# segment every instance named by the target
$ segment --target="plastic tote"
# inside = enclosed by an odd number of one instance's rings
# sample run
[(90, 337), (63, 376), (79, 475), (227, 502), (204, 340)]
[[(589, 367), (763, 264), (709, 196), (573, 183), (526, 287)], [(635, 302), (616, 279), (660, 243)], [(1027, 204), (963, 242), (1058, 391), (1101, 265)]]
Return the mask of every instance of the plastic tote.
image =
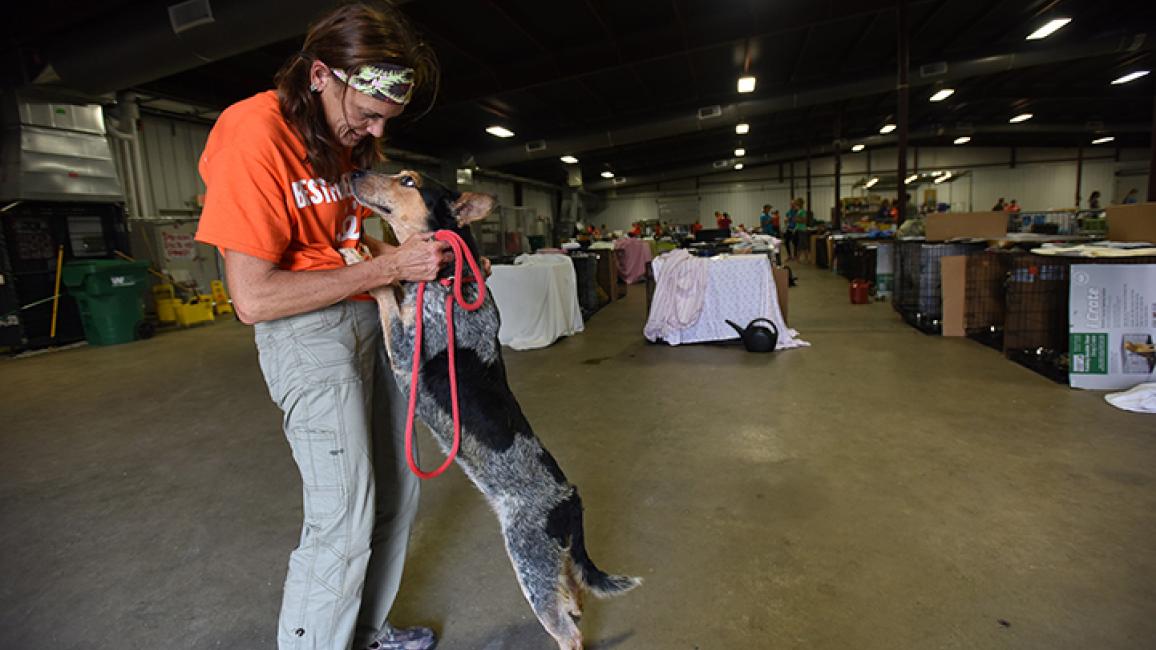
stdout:
[(130, 342), (138, 338), (145, 338), (151, 331), (144, 319), (143, 295), (148, 287), (149, 261), (89, 260), (69, 262), (64, 266), (62, 280), (78, 303), (86, 339), (91, 345), (110, 345)]

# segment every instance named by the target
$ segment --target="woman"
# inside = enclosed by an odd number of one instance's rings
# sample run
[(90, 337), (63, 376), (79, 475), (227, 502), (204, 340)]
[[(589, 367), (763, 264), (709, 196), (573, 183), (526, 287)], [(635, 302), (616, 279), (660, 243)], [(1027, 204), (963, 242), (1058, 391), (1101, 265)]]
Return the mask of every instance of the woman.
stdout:
[[(437, 642), (429, 628), (396, 629), (385, 622), (399, 585), (411, 522), (418, 503), (418, 480), (406, 470), (403, 440), (405, 407), (388, 368), (376, 305), (365, 293), (372, 288), (401, 281), (431, 281), (450, 255), (443, 243), (415, 237), (395, 248), (362, 235), (365, 209), (355, 204), (348, 188), (349, 173), (379, 161), (386, 121), (401, 115), (415, 88), (436, 87), (437, 63), (398, 12), (387, 5), (350, 4), (330, 11), (310, 27), (301, 51), (293, 55), (275, 76), (276, 91), (266, 91), (226, 109), (210, 133), (199, 167), (208, 192), (196, 239), (221, 249), (237, 316), (254, 326), (260, 364), (271, 396), (284, 413), (283, 428), (302, 478), (304, 521), (299, 545), (290, 557), (277, 633), (280, 650), (426, 649)], [(337, 247), (369, 246), (375, 258), (346, 268)]]
[(1101, 195), (1099, 191), (1093, 191), (1090, 196), (1088, 202), (1088, 208), (1091, 210), (1097, 210), (1101, 209), (1100, 202), (1100, 197)]

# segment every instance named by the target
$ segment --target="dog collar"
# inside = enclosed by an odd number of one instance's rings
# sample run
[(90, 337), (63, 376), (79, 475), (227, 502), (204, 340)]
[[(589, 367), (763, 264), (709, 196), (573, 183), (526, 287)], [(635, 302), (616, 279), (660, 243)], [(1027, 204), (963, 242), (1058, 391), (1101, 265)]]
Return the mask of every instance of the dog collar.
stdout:
[(414, 82), (414, 69), (385, 62), (377, 65), (363, 65), (351, 75), (342, 69), (331, 68), (332, 73), (340, 80), (355, 89), (376, 99), (405, 106), (411, 99)]

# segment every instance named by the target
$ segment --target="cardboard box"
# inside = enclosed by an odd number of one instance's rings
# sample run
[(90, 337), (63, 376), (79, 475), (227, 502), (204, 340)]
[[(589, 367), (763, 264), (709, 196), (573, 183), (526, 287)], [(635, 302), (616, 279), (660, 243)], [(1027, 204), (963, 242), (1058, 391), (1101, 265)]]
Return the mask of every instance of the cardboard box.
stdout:
[(772, 274), (781, 311), (784, 322), (789, 324), (788, 313), (789, 279), (790, 273), (786, 268), (780, 267), (776, 267), (772, 265)]
[(991, 240), (1001, 239), (1007, 235), (1008, 212), (976, 212), (974, 213), (940, 213), (929, 215), (925, 220), (925, 235), (928, 242), (943, 241), (959, 238), (975, 238)]
[(966, 335), (964, 319), (965, 311), (968, 256), (956, 255), (941, 258), (942, 310), (942, 336), (962, 337)]
[(1156, 381), (1156, 276), (1156, 264), (1078, 264), (1071, 267), (1069, 336), (1070, 364), (1069, 384), (1075, 388), (1100, 389), (1128, 389), (1138, 384)]
[(1131, 242), (1147, 242), (1156, 244), (1156, 202), (1125, 205), (1112, 205), (1107, 208), (1108, 239), (1112, 241)]

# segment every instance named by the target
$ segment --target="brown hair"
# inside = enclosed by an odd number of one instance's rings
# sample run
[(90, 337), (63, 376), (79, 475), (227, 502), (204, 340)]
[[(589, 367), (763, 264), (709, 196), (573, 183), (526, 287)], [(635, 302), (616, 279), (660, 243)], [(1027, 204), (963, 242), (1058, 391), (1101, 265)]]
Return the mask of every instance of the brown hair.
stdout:
[[(291, 56), (277, 73), (275, 79), (281, 113), (300, 135), (305, 143), (307, 160), (317, 175), (328, 180), (337, 180), (345, 167), (344, 148), (340, 145), (326, 120), (320, 98), (310, 91), (309, 71), (313, 61), (318, 60), (330, 67), (352, 71), (364, 65), (388, 63), (414, 68), (415, 95), (428, 96), (427, 113), (436, 95), (439, 73), (437, 60), (431, 48), (422, 41), (402, 13), (386, 1), (376, 2), (356, 2), (340, 6), (316, 20), (309, 28), (301, 51)], [(350, 156), (354, 167), (367, 168), (383, 158), (382, 144), (378, 138), (367, 137), (354, 146)], [(349, 92), (349, 86), (343, 86), (343, 92)]]

